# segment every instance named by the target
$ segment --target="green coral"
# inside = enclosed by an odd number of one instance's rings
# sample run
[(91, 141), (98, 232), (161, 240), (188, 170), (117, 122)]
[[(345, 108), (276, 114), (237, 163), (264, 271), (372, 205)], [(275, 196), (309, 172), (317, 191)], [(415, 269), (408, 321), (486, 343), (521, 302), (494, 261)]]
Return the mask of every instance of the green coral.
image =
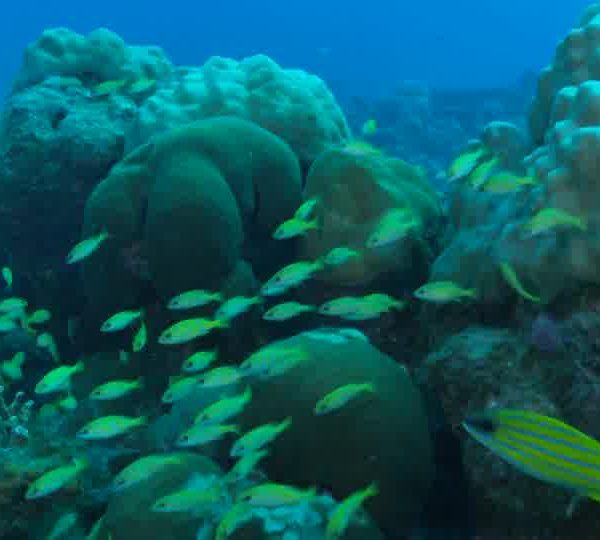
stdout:
[(165, 133), (133, 152), (114, 168), (109, 176), (97, 186), (87, 201), (83, 236), (89, 236), (105, 228), (111, 235), (111, 240), (84, 265), (84, 277), (87, 294), (94, 306), (102, 312), (109, 312), (124, 304), (132, 303), (149, 282), (163, 298), (193, 287), (221, 288), (242, 262), (242, 256), (247, 247), (267, 244), (274, 228), (294, 211), (301, 199), (301, 180), (299, 164), (289, 146), (276, 136), (252, 123), (232, 117), (218, 117), (197, 122)]
[[(366, 509), (383, 532), (401, 534), (410, 530), (421, 510), (432, 480), (433, 470), (431, 441), (421, 395), (404, 368), (369, 344), (365, 337), (355, 330), (314, 330), (276, 343), (286, 348), (300, 348), (308, 353), (307, 358), (285, 374), (257, 382), (252, 386), (253, 398), (242, 419), (244, 430), (265, 423), (292, 417), (292, 426), (273, 443), (264, 467), (270, 479), (300, 486), (316, 486), (329, 489), (338, 500), (375, 481), (381, 493), (366, 504)], [(358, 400), (331, 414), (316, 417), (312, 411), (317, 401), (330, 391), (348, 382), (374, 382), (376, 389), (374, 396)]]
[[(301, 248), (306, 258), (321, 257), (334, 247), (346, 246), (362, 252), (362, 256), (323, 274), (325, 280), (339, 284), (368, 284), (382, 274), (391, 271), (401, 272), (414, 268), (416, 252), (428, 256), (429, 248), (425, 239), (441, 214), (438, 196), (428, 183), (423, 170), (398, 159), (388, 157), (380, 153), (340, 148), (325, 152), (313, 163), (306, 181), (305, 198), (318, 197), (321, 203), (315, 211), (321, 228), (317, 232), (307, 235)], [(396, 207), (407, 207), (413, 210), (421, 225), (406, 238), (385, 249), (369, 250), (365, 248), (366, 241), (385, 212)]]

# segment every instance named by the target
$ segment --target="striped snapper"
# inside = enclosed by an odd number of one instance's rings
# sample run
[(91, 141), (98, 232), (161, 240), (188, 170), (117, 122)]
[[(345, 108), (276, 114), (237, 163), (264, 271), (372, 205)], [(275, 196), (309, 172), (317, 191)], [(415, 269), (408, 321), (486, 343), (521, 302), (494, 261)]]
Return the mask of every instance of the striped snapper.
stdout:
[(600, 502), (600, 442), (588, 436), (574, 428), (554, 418), (524, 410), (497, 408), (467, 417), (462, 426), (479, 442), (524, 473), (540, 480), (567, 488), (582, 496), (588, 497)]

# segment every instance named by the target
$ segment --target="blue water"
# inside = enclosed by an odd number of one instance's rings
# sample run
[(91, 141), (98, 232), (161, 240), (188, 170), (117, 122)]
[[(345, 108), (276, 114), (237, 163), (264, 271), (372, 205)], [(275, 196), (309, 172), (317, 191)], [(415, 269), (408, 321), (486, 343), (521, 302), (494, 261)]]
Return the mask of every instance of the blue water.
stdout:
[(46, 27), (66, 26), (83, 33), (104, 25), (120, 34), (129, 43), (161, 44), (177, 64), (199, 64), (212, 54), (239, 57), (259, 52), (266, 53), (286, 67), (301, 67), (320, 75), (338, 92), (365, 95), (385, 95), (401, 80), (421, 80), (435, 86), (456, 88), (502, 86), (513, 83), (526, 70), (538, 71), (552, 56), (556, 44), (576, 22), (587, 2), (583, 0), (556, 1), (527, 0), (469, 0), (413, 2), (394, 0), (365, 1), (309, 0), (290, 2), (279, 0), (224, 0), (209, 2), (194, 0), (172, 0), (165, 2), (134, 0), (106, 0), (99, 2), (76, 0), (26, 0), (3, 3), (0, 37), (3, 65), (0, 75), (0, 90), (4, 93), (18, 68), (23, 48)]

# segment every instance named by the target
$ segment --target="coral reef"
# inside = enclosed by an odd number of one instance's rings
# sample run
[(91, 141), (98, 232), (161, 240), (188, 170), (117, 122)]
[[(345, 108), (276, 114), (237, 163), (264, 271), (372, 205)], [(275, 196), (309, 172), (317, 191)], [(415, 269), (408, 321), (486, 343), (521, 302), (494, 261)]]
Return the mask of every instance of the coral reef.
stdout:
[(558, 45), (552, 63), (543, 70), (538, 79), (537, 92), (530, 110), (529, 119), (529, 127), (533, 141), (538, 145), (543, 145), (547, 130), (554, 124), (553, 115), (561, 109), (564, 96), (572, 91), (571, 87), (575, 87), (586, 81), (597, 80), (600, 76), (600, 68), (596, 58), (600, 35), (598, 31), (600, 10), (600, 4), (594, 3), (586, 8), (577, 26), (570, 30), (567, 35)]
[[(265, 460), (265, 472), (274, 480), (301, 486), (321, 485), (328, 488), (336, 498), (342, 498), (373, 481), (379, 485), (380, 495), (367, 503), (366, 508), (385, 534), (399, 535), (411, 529), (421, 509), (433, 475), (431, 442), (421, 396), (405, 369), (376, 349), (356, 330), (317, 329), (277, 342), (277, 346), (303, 349), (309, 356), (292, 369), (280, 376), (253, 383), (253, 399), (242, 418), (242, 425), (247, 428), (288, 417), (293, 418), (291, 428), (273, 444), (272, 455)], [(376, 397), (353, 404), (331, 414), (318, 417), (312, 412), (316, 403), (326, 392), (351, 382), (372, 382), (377, 389)]]
[(390, 154), (419, 164), (425, 168), (433, 184), (441, 191), (447, 190), (445, 170), (447, 165), (462, 148), (463, 142), (478, 137), (484, 127), (497, 119), (523, 127), (526, 123), (524, 118), (527, 112), (536, 78), (534, 73), (523, 75), (521, 79), (506, 88), (482, 89), (461, 89), (451, 90), (432, 87), (424, 83), (407, 81), (400, 84), (392, 94), (376, 99), (354, 98), (341, 101), (353, 133), (360, 133), (362, 124), (369, 119), (375, 119), (378, 127), (369, 140)]
[(201, 68), (182, 68), (176, 71), (175, 76), (144, 103), (127, 135), (127, 149), (131, 150), (155, 135), (190, 122), (213, 116), (232, 115), (252, 121), (279, 136), (291, 146), (305, 168), (328, 146), (339, 143), (349, 138), (350, 133), (344, 116), (335, 99), (323, 81), (317, 77), (297, 69), (283, 69), (267, 56), (257, 55), (238, 61), (220, 57), (212, 57)]
[(152, 285), (164, 299), (194, 287), (220, 288), (241, 261), (244, 242), (259, 245), (266, 240), (277, 225), (293, 212), (300, 202), (300, 171), (297, 160), (287, 144), (271, 133), (247, 121), (232, 117), (218, 117), (197, 122), (168, 132), (136, 150), (114, 168), (109, 176), (99, 184), (89, 198), (85, 212), (84, 237), (104, 229), (110, 232), (113, 241), (85, 267), (84, 275), (88, 296), (99, 310), (107, 314), (132, 301), (142, 285), (140, 277), (132, 272), (127, 262), (131, 247), (142, 244)]
[(150, 78), (160, 79), (168, 75), (174, 68), (162, 49), (155, 46), (129, 46), (115, 33), (105, 28), (99, 28), (84, 36), (66, 28), (51, 28), (43, 31), (40, 37), (26, 47), (22, 66), (14, 84), (15, 91), (20, 91), (41, 82), (51, 76), (73, 77), (87, 84), (95, 84), (111, 80)]
[[(314, 213), (320, 228), (306, 235), (302, 240), (301, 253), (303, 258), (314, 259), (325, 256), (333, 247), (344, 246), (360, 252), (361, 256), (350, 260), (346, 264), (329, 269), (320, 276), (322, 280), (340, 285), (371, 285), (380, 275), (392, 272), (396, 275), (407, 276), (425, 266), (431, 257), (431, 242), (441, 223), (441, 209), (438, 196), (428, 183), (421, 169), (397, 159), (374, 153), (362, 153), (343, 148), (325, 151), (313, 164), (308, 174), (304, 194), (306, 199), (315, 198), (320, 201)], [(379, 248), (369, 249), (366, 244), (378, 222), (388, 210), (399, 207), (411, 209), (419, 221), (419, 226), (409, 232), (403, 241)]]
[(26, 88), (10, 97), (4, 109), (0, 126), (0, 195), (4, 202), (0, 210), (0, 223), (4, 256), (9, 256), (18, 272), (36, 275), (59, 266), (64, 261), (64, 254), (77, 239), (85, 200), (93, 188), (123, 156), (125, 125), (130, 122), (135, 112), (134, 104), (127, 99), (91, 100), (87, 89), (76, 79), (65, 86), (59, 77), (50, 77), (42, 83)]

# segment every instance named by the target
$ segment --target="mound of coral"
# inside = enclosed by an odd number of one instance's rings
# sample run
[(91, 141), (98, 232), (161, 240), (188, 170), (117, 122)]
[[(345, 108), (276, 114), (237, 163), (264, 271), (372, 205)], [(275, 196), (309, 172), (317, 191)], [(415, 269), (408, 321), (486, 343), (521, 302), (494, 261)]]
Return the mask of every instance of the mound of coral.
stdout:
[(297, 208), (301, 199), (301, 177), (297, 159), (287, 144), (271, 133), (247, 121), (233, 117), (218, 117), (197, 122), (165, 133), (130, 154), (112, 170), (110, 175), (98, 185), (89, 198), (85, 212), (84, 237), (106, 230), (111, 236), (110, 242), (85, 267), (84, 277), (88, 296), (97, 308), (108, 313), (136, 299), (136, 293), (148, 280), (163, 299), (193, 288), (221, 288), (242, 261), (244, 245), (268, 241), (274, 228)]
[(87, 84), (99, 83), (112, 80), (150, 78), (160, 79), (168, 75), (174, 67), (162, 49), (156, 46), (131, 46), (126, 44), (120, 36), (105, 28), (99, 28), (84, 36), (67, 28), (49, 28), (42, 32), (41, 36), (27, 47), (24, 54), (23, 63), (14, 83), (14, 90), (19, 91), (37, 84), (52, 76), (73, 77)]
[(324, 82), (317, 77), (297, 69), (283, 69), (267, 56), (257, 55), (238, 61), (220, 57), (212, 57), (201, 68), (182, 68), (152, 96), (142, 106), (127, 136), (127, 149), (131, 150), (154, 135), (184, 124), (212, 116), (233, 115), (250, 120), (279, 136), (290, 145), (304, 166), (308, 166), (329, 145), (339, 143), (349, 138), (349, 129), (343, 114)]
[[(329, 150), (320, 155), (309, 171), (304, 192), (307, 199), (313, 198), (319, 201), (315, 214), (319, 229), (308, 234), (302, 241), (301, 252), (303, 257), (314, 259), (325, 256), (331, 249), (342, 245), (362, 254), (343, 265), (329, 270), (320, 277), (328, 282), (343, 285), (369, 285), (382, 275), (392, 273), (409, 276), (413, 273), (418, 274), (419, 265), (426, 267), (431, 258), (432, 240), (439, 229), (441, 212), (438, 196), (428, 182), (422, 170), (397, 159), (378, 153), (355, 151), (350, 147)], [(409, 208), (419, 221), (419, 226), (411, 230), (403, 240), (381, 248), (367, 249), (367, 241), (383, 216), (392, 208)]]

